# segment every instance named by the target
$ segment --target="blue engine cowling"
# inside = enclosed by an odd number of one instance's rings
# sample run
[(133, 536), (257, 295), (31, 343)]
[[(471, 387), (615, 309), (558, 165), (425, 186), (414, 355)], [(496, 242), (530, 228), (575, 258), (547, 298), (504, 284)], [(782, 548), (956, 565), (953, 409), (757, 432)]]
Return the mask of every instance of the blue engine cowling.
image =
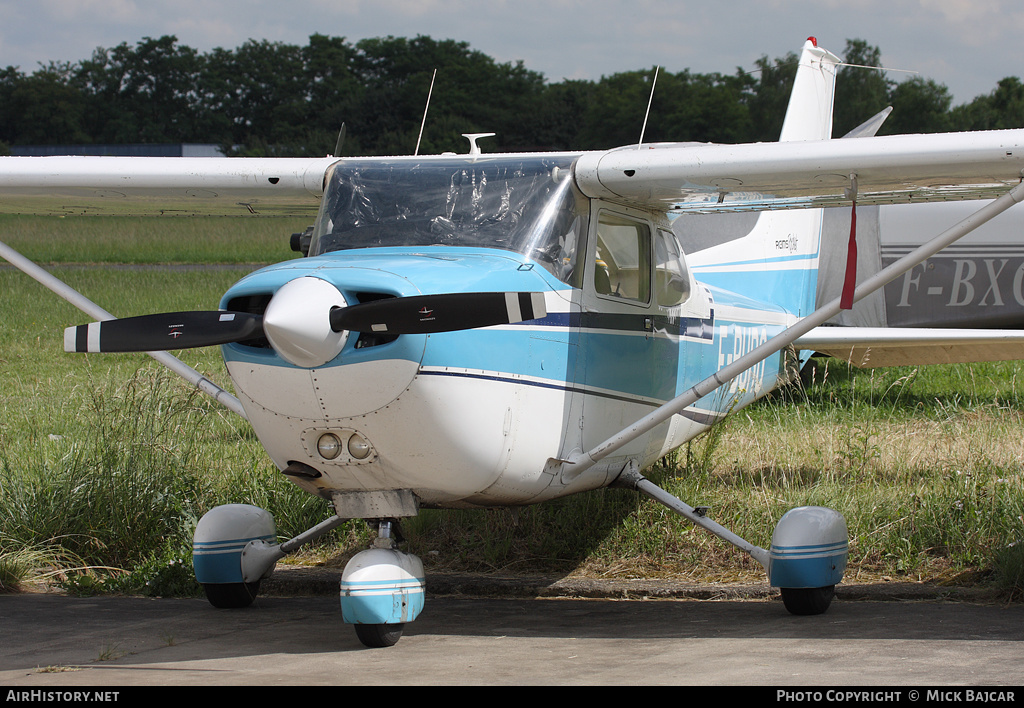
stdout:
[(773, 587), (788, 588), (821, 588), (835, 585), (841, 582), (847, 562), (848, 552), (848, 535), (845, 519), (840, 513), (826, 507), (798, 507), (787, 512), (778, 523), (772, 537), (769, 560), (769, 573), (770, 583)]

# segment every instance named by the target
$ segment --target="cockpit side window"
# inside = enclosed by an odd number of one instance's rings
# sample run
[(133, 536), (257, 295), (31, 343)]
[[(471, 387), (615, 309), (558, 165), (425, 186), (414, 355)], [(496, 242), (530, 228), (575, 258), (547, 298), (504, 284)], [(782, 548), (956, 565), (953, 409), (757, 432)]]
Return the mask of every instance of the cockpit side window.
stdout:
[(665, 307), (672, 307), (683, 303), (689, 298), (691, 290), (690, 279), (680, 244), (674, 233), (665, 229), (659, 229), (655, 241), (655, 285), (657, 296), (657, 305)]
[(651, 290), (651, 232), (648, 224), (616, 213), (602, 211), (598, 217), (596, 246), (592, 265), (594, 287), (597, 294), (606, 297), (620, 298), (645, 304), (650, 302)]

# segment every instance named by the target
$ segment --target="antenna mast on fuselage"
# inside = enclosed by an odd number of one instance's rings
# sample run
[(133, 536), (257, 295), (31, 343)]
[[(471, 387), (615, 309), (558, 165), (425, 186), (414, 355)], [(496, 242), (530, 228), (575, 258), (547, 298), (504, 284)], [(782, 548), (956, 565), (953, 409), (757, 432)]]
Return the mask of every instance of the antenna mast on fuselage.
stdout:
[(638, 144), (638, 150), (640, 150), (642, 145), (651, 106), (653, 99), (654, 92), (658, 76), (660, 70), (660, 66), (657, 66), (655, 72), (652, 82), (652, 88), (650, 93), (649, 100)]
[(414, 154), (414, 157), (418, 155), (419, 150), (428, 110), (434, 84), (437, 71), (435, 67), (433, 73), (423, 116)]
[(461, 135), (470, 141), (470, 148), (469, 155), (479, 155), (483, 153), (477, 142), (478, 139), (495, 136), (497, 134), (493, 133), (481, 133), (463, 134)]

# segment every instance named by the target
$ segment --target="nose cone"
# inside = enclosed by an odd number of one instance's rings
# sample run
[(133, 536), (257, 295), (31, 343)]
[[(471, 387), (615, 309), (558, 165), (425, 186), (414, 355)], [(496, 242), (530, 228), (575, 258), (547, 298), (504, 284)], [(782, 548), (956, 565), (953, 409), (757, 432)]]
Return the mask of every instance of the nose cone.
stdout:
[(330, 313), (333, 308), (349, 306), (345, 299), (335, 286), (317, 277), (305, 276), (290, 280), (274, 294), (264, 314), (263, 324), (264, 332), (277, 354), (293, 365), (306, 368), (318, 367), (332, 360), (340, 353), (348, 338), (348, 331), (334, 332), (330, 325)]

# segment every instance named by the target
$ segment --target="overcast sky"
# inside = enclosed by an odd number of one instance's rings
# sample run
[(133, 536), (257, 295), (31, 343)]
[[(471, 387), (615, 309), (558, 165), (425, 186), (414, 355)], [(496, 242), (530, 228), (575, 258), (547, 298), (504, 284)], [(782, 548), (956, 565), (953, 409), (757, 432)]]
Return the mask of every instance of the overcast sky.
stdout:
[(743, 0), (627, 0), (211, 0), (0, 0), (0, 66), (18, 66), (27, 74), (48, 61), (78, 61), (89, 57), (94, 49), (171, 33), (182, 43), (205, 52), (215, 47), (234, 48), (251, 38), (304, 45), (312, 33), (343, 37), (352, 42), (366, 37), (427, 35), (437, 39), (457, 39), (501, 62), (519, 61), (554, 82), (569, 78), (595, 79), (617, 72), (661, 66), (666, 70), (733, 73), (738, 66), (748, 70), (762, 54), (774, 59), (799, 50), (808, 35), (817, 36), (819, 44), (841, 55), (848, 38), (864, 39), (881, 49), (884, 66), (917, 72), (949, 87), (956, 105), (992, 91), (1000, 78), (1023, 75), (1024, 2), (1020, 0)]

